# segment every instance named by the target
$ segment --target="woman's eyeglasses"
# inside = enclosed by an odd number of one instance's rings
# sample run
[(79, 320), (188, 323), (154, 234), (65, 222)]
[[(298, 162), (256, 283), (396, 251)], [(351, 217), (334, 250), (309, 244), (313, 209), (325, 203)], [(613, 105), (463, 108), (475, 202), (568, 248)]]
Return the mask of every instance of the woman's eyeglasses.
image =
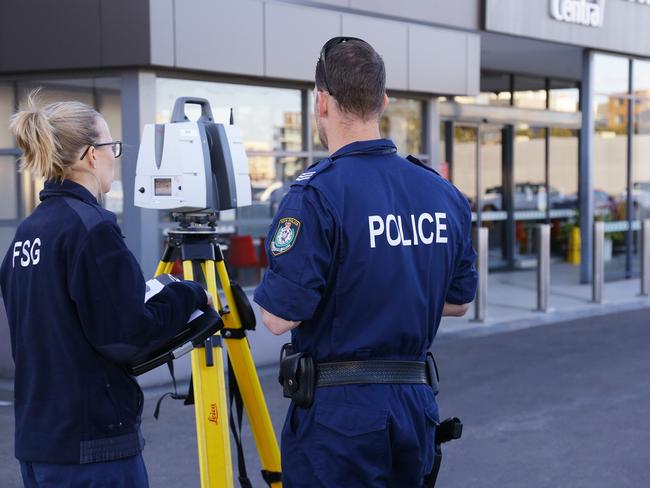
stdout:
[(80, 158), (80, 160), (83, 160), (85, 156), (91, 147), (96, 147), (94, 148), (105, 146), (110, 146), (113, 154), (115, 158), (120, 157), (122, 153), (123, 145), (122, 141), (114, 141), (106, 143), (90, 144), (83, 153)]

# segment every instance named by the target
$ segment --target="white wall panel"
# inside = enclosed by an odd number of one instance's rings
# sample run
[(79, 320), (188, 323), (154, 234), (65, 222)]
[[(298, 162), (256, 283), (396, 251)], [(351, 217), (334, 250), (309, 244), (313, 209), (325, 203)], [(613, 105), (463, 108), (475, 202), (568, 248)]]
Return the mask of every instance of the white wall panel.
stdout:
[(431, 92), (441, 94), (477, 94), (479, 86), (480, 66), (480, 40), (478, 35), (464, 32), (416, 25), (409, 25), (409, 90)]
[[(350, 0), (350, 7), (356, 9), (414, 20), (471, 29), (478, 29), (480, 25), (481, 0), (405, 0), (401, 1), (391, 0)], [(525, 3), (531, 0), (518, 0)]]
[(280, 78), (313, 81), (315, 68), (322, 45), (330, 38), (341, 34), (341, 14), (327, 10), (310, 8), (285, 4), (267, 3), (265, 17), (266, 45), (266, 68), (265, 72), (267, 76)]
[(363, 39), (370, 43), (383, 58), (386, 66), (387, 78), (387, 89), (406, 90), (408, 86), (408, 29), (407, 24), (400, 22), (384, 20), (355, 15), (343, 14), (342, 35), (358, 37)]
[(176, 59), (177, 67), (250, 75), (264, 75), (263, 9), (265, 5), (261, 2), (250, 0), (178, 0), (175, 5), (176, 43)]
[(174, 66), (174, 33), (173, 0), (149, 0), (150, 17), (151, 59), (151, 63), (155, 65), (170, 66)]

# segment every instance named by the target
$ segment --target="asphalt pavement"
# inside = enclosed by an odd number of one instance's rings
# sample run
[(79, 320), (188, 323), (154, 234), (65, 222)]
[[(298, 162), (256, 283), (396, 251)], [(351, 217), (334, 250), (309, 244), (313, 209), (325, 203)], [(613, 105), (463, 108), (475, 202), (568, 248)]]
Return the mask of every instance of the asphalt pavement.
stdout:
[[(650, 487), (650, 309), (646, 309), (542, 326), (486, 336), (442, 340), (434, 348), (441, 373), (441, 391), (439, 398), (441, 417), (459, 416), (465, 424), (463, 439), (444, 446), (444, 458), (438, 485), (443, 488), (498, 487), (568, 487), (575, 488)], [(164, 400), (160, 420), (154, 420), (152, 414), (157, 398), (165, 389), (146, 390), (143, 430), (147, 443), (144, 453), (152, 487), (199, 487), (193, 409), (177, 401)], [(0, 487), (21, 486), (18, 465), (13, 456), (13, 416), (10, 391), (0, 383)], [(288, 403), (282, 397), (274, 369), (263, 369), (259, 373), (277, 433), (280, 429)], [(254, 487), (265, 486), (258, 472), (257, 458), (250, 433), (246, 428), (244, 440), (249, 471)]]

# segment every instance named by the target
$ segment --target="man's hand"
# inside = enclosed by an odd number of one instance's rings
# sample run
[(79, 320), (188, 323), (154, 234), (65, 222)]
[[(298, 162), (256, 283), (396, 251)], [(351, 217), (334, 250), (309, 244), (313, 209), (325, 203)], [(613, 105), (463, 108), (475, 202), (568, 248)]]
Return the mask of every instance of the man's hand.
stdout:
[(207, 296), (207, 305), (209, 306), (213, 306), (213, 298), (211, 294), (206, 290), (204, 290)]
[(463, 304), (459, 305), (445, 302), (443, 309), (442, 315), (445, 316), (460, 317), (464, 316), (468, 309), (469, 309), (470, 303)]
[(262, 312), (262, 320), (265, 326), (275, 335), (280, 335), (299, 326), (301, 322), (299, 321), (289, 321), (281, 318), (267, 311), (263, 308), (261, 308)]

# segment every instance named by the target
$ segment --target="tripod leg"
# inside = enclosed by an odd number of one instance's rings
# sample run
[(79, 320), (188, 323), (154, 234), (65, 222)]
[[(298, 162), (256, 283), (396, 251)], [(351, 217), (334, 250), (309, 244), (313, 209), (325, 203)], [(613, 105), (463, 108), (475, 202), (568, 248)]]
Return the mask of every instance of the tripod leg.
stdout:
[[(280, 453), (268, 410), (247, 340), (243, 339), (225, 339), (227, 350), (240, 390), (247, 416), (259, 454), (263, 471), (274, 473), (281, 473)], [(241, 321), (237, 309), (224, 261), (220, 260), (215, 263), (220, 282), (229, 308), (229, 313), (224, 314), (223, 318), (226, 328), (236, 329), (241, 328)], [(282, 486), (281, 480), (271, 483), (272, 487), (277, 488)], [(208, 275), (214, 276), (214, 266), (211, 271), (207, 270)]]
[(167, 274), (171, 273), (173, 266), (173, 259), (174, 249), (171, 245), (167, 245), (164, 250), (155, 272), (154, 277), (158, 276), (162, 274)]
[[(234, 488), (228, 421), (225, 378), (224, 373), (223, 352), (220, 335), (212, 336), (213, 345), (206, 342), (206, 347), (194, 349), (191, 353), (192, 372), (199, 462), (201, 482), (201, 488)], [(210, 273), (208, 269), (214, 269), (213, 261), (207, 261), (201, 265), (207, 272), (205, 276), (207, 286), (215, 304), (218, 304), (216, 279), (214, 272)], [(194, 280), (193, 265), (192, 261), (183, 261), (184, 279)], [(208, 348), (212, 348), (212, 354), (206, 354)], [(212, 355), (212, 362), (208, 361)]]

